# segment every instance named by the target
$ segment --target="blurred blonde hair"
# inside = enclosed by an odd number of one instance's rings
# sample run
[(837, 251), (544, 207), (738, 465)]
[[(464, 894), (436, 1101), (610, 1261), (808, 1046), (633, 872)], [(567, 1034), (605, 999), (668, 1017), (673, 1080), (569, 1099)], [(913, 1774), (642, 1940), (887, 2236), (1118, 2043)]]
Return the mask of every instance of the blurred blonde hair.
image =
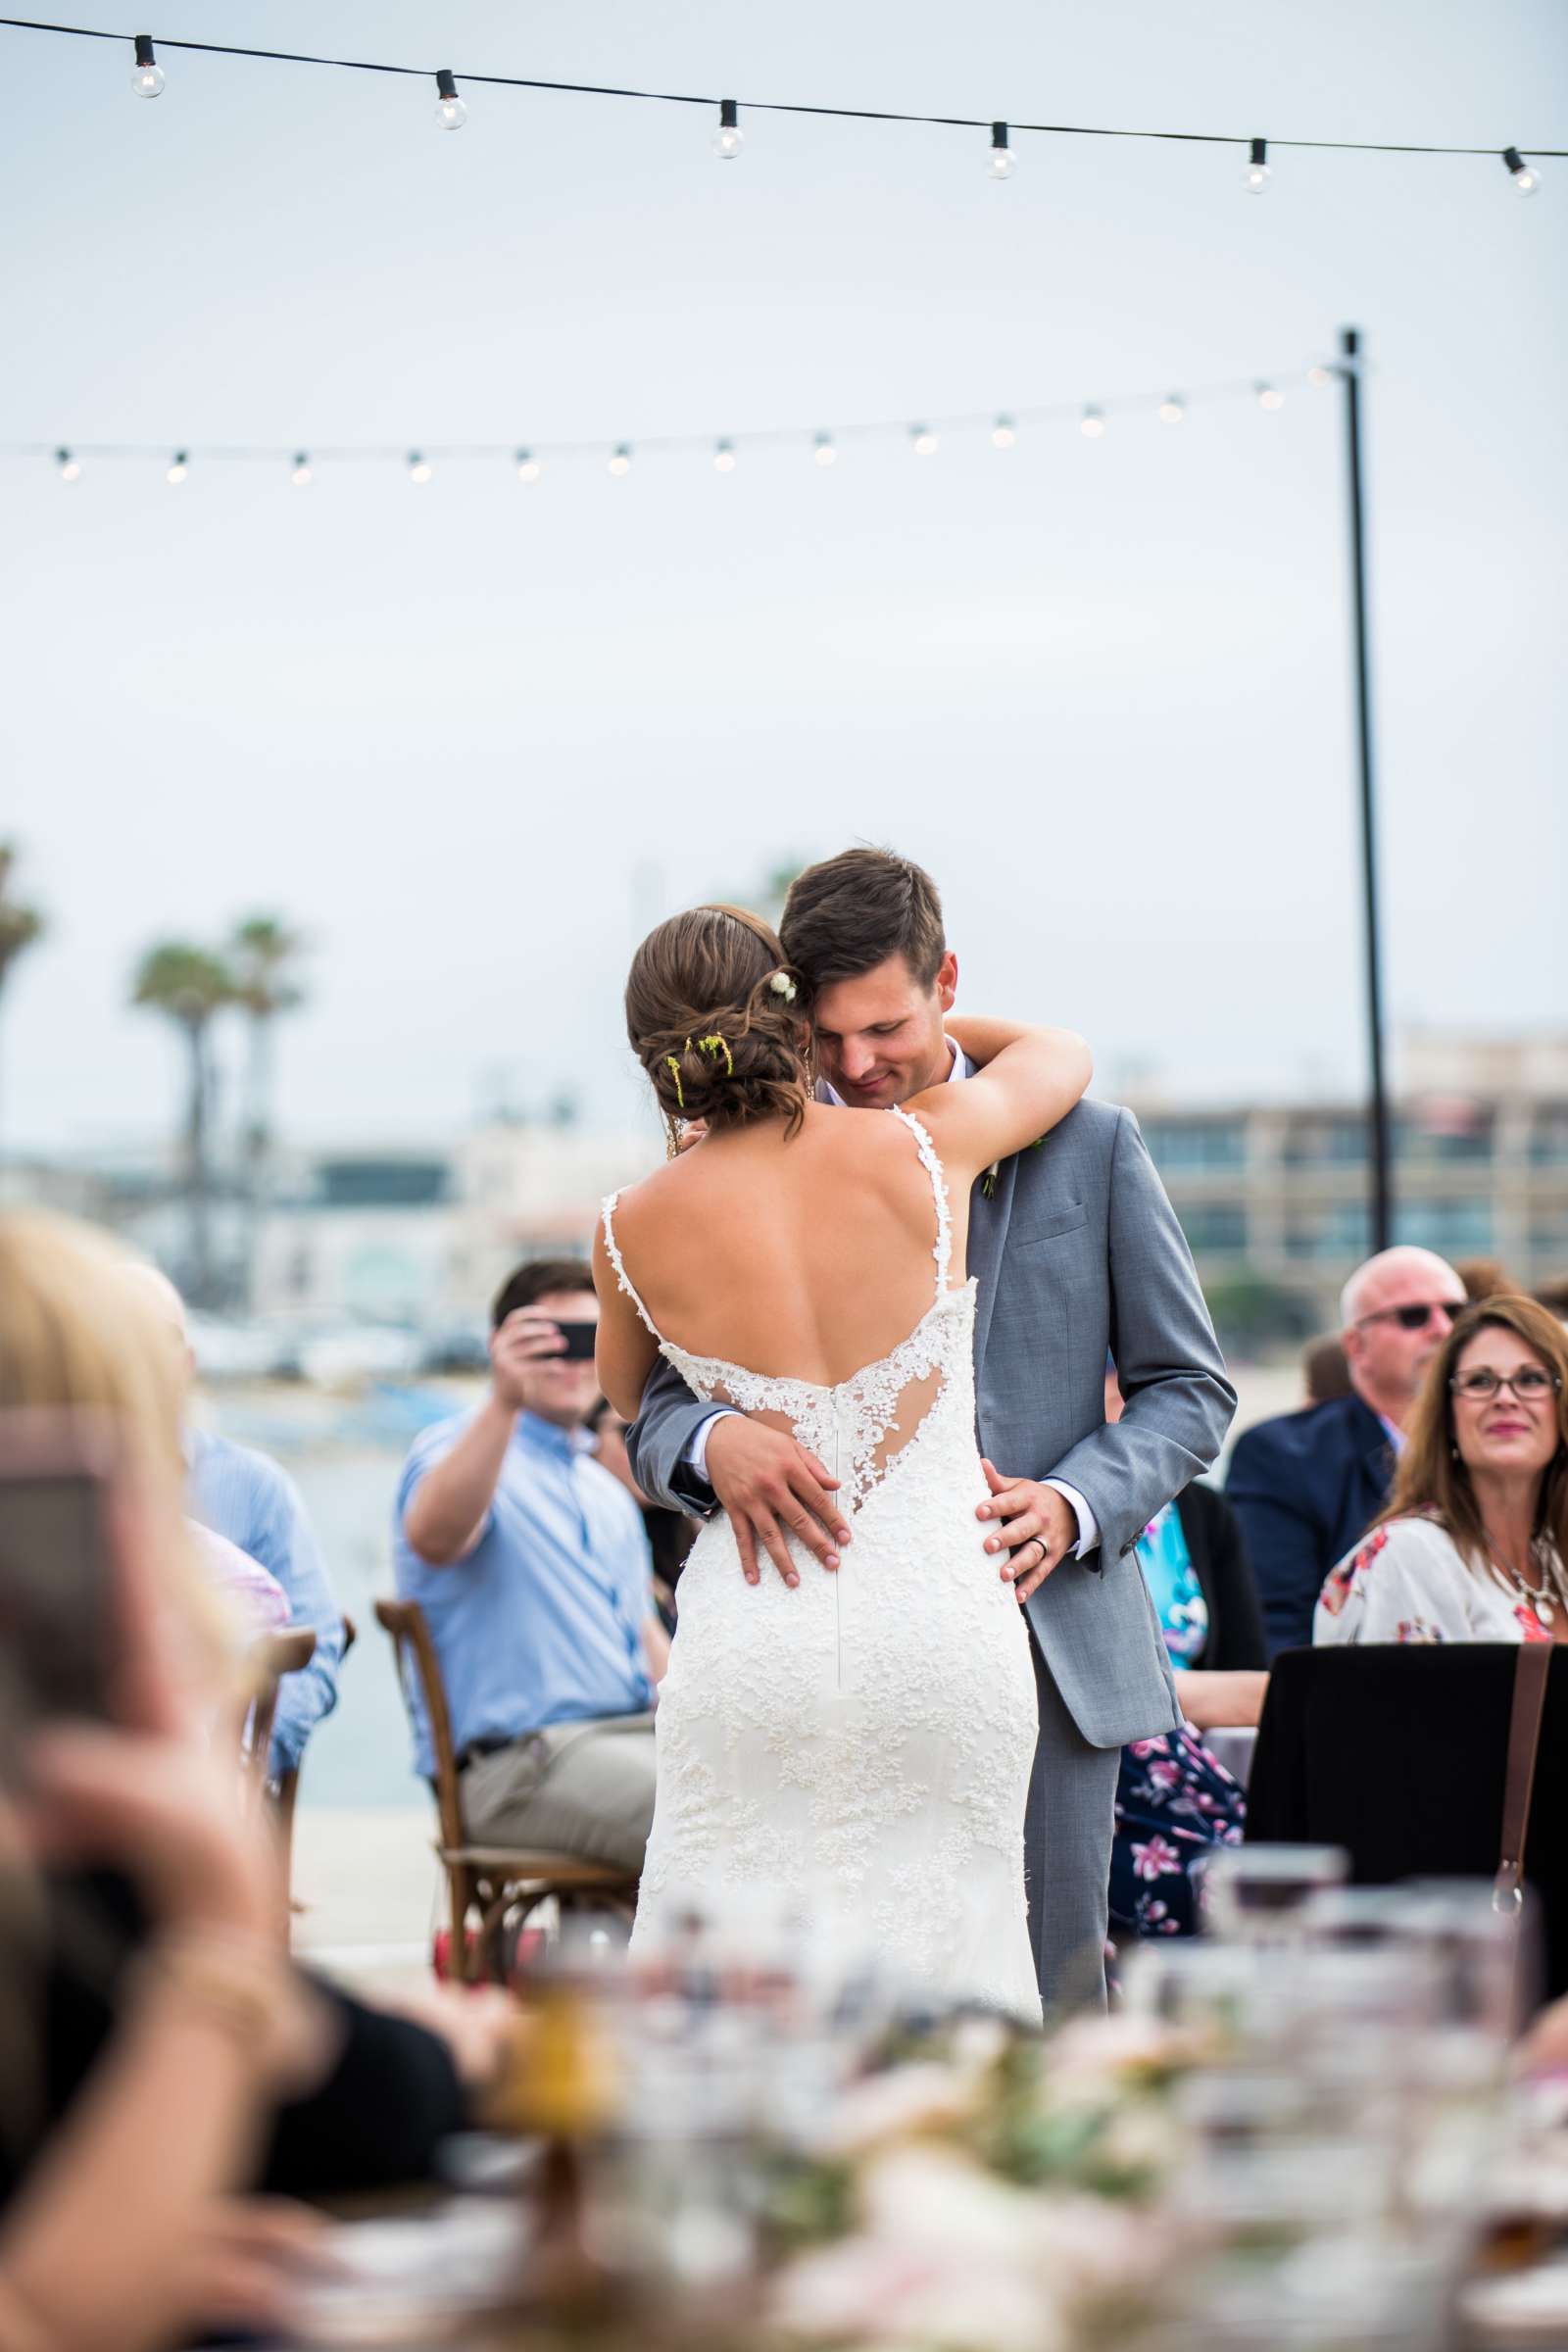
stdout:
[(231, 1686), (233, 1645), (214, 1596), (199, 1575), (185, 1529), (182, 1422), (186, 1376), (181, 1338), (142, 1261), (102, 1229), (49, 1212), (27, 1210), (0, 1214), (0, 1409), (55, 1407), (89, 1408), (111, 1415), (155, 1532), (157, 1576), (190, 1625), (203, 1665)]

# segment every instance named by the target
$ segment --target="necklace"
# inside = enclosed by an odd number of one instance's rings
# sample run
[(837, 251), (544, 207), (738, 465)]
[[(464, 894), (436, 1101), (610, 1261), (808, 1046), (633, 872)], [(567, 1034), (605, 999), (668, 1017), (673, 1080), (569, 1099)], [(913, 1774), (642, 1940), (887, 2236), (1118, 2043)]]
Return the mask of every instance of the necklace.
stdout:
[[(1502, 1555), (1488, 1537), (1488, 1550), (1492, 1561), (1528, 1599), (1537, 1618), (1544, 1628), (1550, 1628), (1556, 1609), (1563, 1601), (1561, 1573), (1550, 1553), (1544, 1555), (1544, 1577), (1540, 1587), (1534, 1585)], [(1539, 1546), (1533, 1543), (1530, 1550), (1537, 1553)]]

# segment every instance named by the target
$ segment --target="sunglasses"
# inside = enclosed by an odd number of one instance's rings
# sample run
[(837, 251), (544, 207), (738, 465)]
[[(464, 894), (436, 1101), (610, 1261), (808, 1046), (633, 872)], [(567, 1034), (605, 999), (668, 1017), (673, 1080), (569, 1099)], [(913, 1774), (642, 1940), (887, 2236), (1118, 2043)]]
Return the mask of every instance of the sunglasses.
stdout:
[(1560, 1377), (1539, 1366), (1525, 1366), (1512, 1375), (1500, 1375), (1489, 1367), (1476, 1367), (1452, 1378), (1448, 1386), (1455, 1395), (1474, 1400), (1489, 1400), (1507, 1387), (1518, 1401), (1538, 1401), (1560, 1387)]
[(1358, 1319), (1355, 1329), (1380, 1320), (1393, 1320), (1401, 1330), (1412, 1333), (1423, 1328), (1434, 1314), (1443, 1315), (1450, 1327), (1459, 1314), (1463, 1311), (1467, 1301), (1442, 1300), (1424, 1303), (1402, 1305), (1369, 1313)]

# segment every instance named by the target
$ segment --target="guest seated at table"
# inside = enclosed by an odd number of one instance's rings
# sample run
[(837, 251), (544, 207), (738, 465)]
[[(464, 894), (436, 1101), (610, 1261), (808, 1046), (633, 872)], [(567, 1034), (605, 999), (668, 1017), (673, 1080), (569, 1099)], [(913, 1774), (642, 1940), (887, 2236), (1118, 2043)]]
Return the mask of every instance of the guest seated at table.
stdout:
[[(271, 1733), (268, 1777), (275, 1782), (300, 1764), (312, 1728), (335, 1708), (345, 1642), (343, 1618), (301, 1494), (290, 1476), (267, 1454), (190, 1422), (187, 1410), (183, 1441), (187, 1469), (187, 1510), (191, 1516), (244, 1554), (283, 1592), (290, 1627), (316, 1631), (316, 1646), (305, 1668), (287, 1676), (280, 1691)], [(160, 1269), (139, 1260), (142, 1278), (172, 1339), (187, 1408), (195, 1365), (180, 1294)]]
[[(483, 2081), (500, 2054), (494, 2005), (466, 2006), (439, 2031), (367, 2007), (292, 1966), (276, 1856), (258, 1820), (240, 1807), (232, 1760), (206, 1730), (236, 1690), (228, 1629), (192, 1559), (182, 1513), (178, 1380), (143, 1283), (118, 1245), (66, 1219), (0, 1215), (0, 1418), (14, 1434), (26, 1414), (81, 1408), (109, 1428), (127, 1482), (125, 1507), (111, 1514), (100, 1573), (112, 1670), (94, 1722), (55, 1716), (16, 1616), (0, 1657), (0, 2352), (54, 2345), (130, 2352), (207, 2324), (252, 2319), (272, 2328), (287, 2279), (279, 2258), (309, 2239), (310, 2216), (283, 2200), (427, 2179), (439, 2140), (467, 2122), (466, 2083)], [(5, 1521), (15, 1605), (46, 1559), (24, 1550), (21, 1515)]]
[(1343, 1340), (1353, 1394), (1270, 1419), (1243, 1433), (1234, 1450), (1225, 1490), (1240, 1519), (1256, 1582), (1270, 1653), (1311, 1642), (1314, 1606), (1328, 1571), (1363, 1534), (1387, 1499), (1398, 1451), (1424, 1370), (1466, 1301), (1455, 1270), (1427, 1250), (1402, 1247), (1378, 1253), (1354, 1272), (1342, 1293)]
[(1495, 1295), (1465, 1309), (1432, 1362), (1408, 1429), (1392, 1498), (1368, 1537), (1335, 1568), (1324, 1585), (1313, 1625), (1316, 1643), (1510, 1642), (1568, 1640), (1568, 1334), (1546, 1308), (1522, 1296)]
[[(654, 1611), (648, 1542), (631, 1493), (596, 1459), (584, 1420), (599, 1391), (592, 1352), (569, 1354), (565, 1330), (597, 1325), (599, 1308), (586, 1263), (542, 1260), (517, 1268), (493, 1301), (491, 1392), (480, 1408), (420, 1433), (405, 1466), (396, 1505), (395, 1569), (399, 1596), (421, 1603), (441, 1667), (462, 1781), (466, 1830), (475, 1844), (541, 1847), (639, 1874), (652, 1819), (654, 1792), (653, 1694), (668, 1656), (668, 1638)], [(418, 1772), (433, 1777), (434, 1753), (418, 1693), (411, 1693)]]
[[(1236, 1515), (1219, 1493), (1196, 1481), (1147, 1527), (1135, 1549), (1161, 1623), (1185, 1722), (1179, 1730), (1139, 1741), (1123, 1751), (1116, 1794), (1109, 1912), (1113, 1931), (1124, 1936), (1192, 1934), (1198, 1924), (1192, 1867), (1218, 1843), (1239, 1842), (1246, 1809), (1242, 1789), (1199, 1737), (1205, 1730), (1257, 1725), (1266, 1684), (1261, 1617)], [(1119, 1419), (1124, 1405), (1114, 1370), (1106, 1369), (1103, 1409), (1108, 1424)]]

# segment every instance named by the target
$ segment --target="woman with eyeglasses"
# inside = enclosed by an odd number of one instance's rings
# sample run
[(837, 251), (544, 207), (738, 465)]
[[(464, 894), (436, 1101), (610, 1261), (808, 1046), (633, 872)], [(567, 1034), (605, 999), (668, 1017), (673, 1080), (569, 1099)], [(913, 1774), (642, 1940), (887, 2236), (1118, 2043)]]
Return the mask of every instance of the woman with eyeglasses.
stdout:
[(1495, 1295), (1465, 1309), (1433, 1359), (1406, 1430), (1391, 1500), (1362, 1543), (1330, 1573), (1316, 1607), (1314, 1643), (1568, 1641), (1568, 1332), (1544, 1307), (1522, 1296)]

